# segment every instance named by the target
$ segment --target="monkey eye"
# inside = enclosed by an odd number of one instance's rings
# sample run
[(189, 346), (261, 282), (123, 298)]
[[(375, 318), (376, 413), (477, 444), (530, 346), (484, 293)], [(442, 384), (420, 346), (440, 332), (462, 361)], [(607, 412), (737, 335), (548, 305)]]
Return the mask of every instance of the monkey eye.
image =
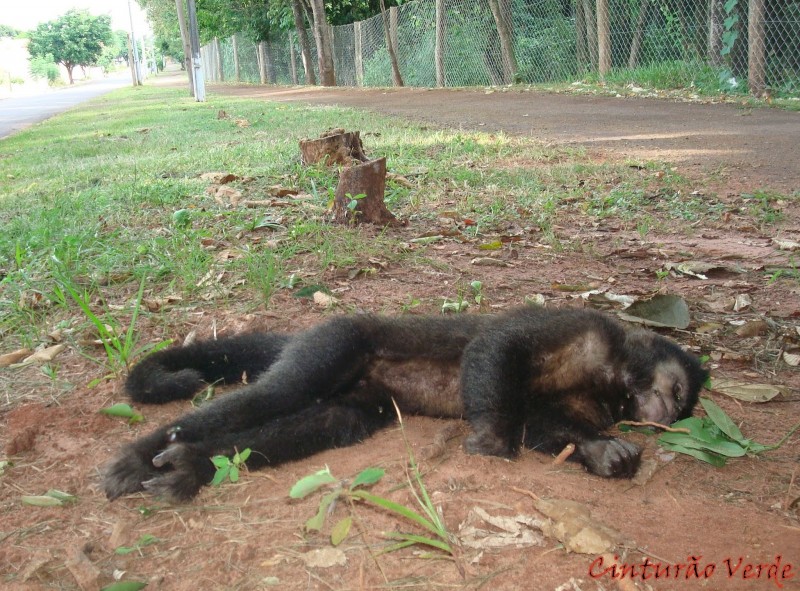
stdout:
[(673, 385), (673, 389), (672, 394), (676, 401), (681, 401), (682, 399), (683, 387), (681, 383), (677, 382)]

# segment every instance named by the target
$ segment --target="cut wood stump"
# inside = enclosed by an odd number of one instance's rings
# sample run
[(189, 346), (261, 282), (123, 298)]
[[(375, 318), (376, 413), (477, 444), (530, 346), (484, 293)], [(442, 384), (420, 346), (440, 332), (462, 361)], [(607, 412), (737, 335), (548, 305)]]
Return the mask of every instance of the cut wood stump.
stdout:
[(333, 207), (334, 218), (337, 223), (370, 223), (378, 225), (394, 225), (398, 223), (396, 217), (385, 207), (384, 198), (386, 175), (386, 158), (381, 158), (342, 169), (335, 195)]
[(364, 152), (359, 131), (346, 132), (342, 129), (335, 129), (324, 133), (320, 138), (300, 141), (301, 160), (304, 165), (312, 165), (321, 162), (329, 166), (335, 164), (347, 166), (360, 162), (365, 162), (369, 160)]

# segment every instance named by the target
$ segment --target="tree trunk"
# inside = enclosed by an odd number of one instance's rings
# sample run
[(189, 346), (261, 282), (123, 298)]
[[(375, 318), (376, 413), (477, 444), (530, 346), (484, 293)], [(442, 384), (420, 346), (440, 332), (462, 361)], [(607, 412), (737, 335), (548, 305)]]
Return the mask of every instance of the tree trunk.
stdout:
[(725, 17), (724, 6), (724, 0), (709, 0), (708, 13), (708, 22), (709, 24), (707, 42), (707, 58), (710, 64), (715, 67), (721, 67), (724, 62), (721, 52), (723, 45), (722, 37), (724, 30), (724, 21)]
[(303, 11), (301, 4), (301, 0), (292, 0), (292, 7), (295, 26), (301, 51), (301, 58), (304, 70), (306, 85), (316, 85), (316, 78), (311, 59), (311, 55), (308, 37), (306, 32)]
[(576, 43), (576, 57), (578, 73), (584, 72), (586, 68), (588, 60), (588, 52), (586, 34), (586, 17), (584, 9), (584, 1), (578, 0), (575, 4), (575, 21)]
[(291, 78), (293, 86), (298, 84), (298, 82), (296, 63), (295, 47), (290, 31), (287, 35), (289, 44), (290, 66)]
[(363, 162), (369, 160), (364, 153), (359, 131), (347, 132), (343, 129), (334, 129), (322, 134), (321, 138), (300, 140), (301, 162), (306, 166), (322, 162), (329, 166), (336, 164), (347, 166), (351, 165), (354, 161)]
[(446, 84), (446, 79), (444, 63), (444, 42), (446, 34), (446, 17), (444, 7), (444, 0), (436, 0), (435, 7), (435, 51), (434, 56), (436, 73), (437, 87), (444, 87)]
[(609, 72), (612, 64), (610, 26), (609, 0), (596, 0), (597, 12), (597, 31), (598, 53), (598, 70), (601, 77)]
[(192, 63), (191, 58), (192, 54), (188, 31), (186, 23), (186, 18), (183, 0), (175, 0), (178, 19), (184, 53), (184, 64), (188, 75), (190, 96), (194, 96), (194, 80)]
[(386, 161), (385, 157), (342, 169), (335, 194), (333, 209), (335, 222), (348, 224), (367, 223), (385, 226), (397, 223), (396, 217), (387, 209), (384, 202), (386, 173)]
[(405, 86), (404, 85), (397, 61), (395, 47), (396, 41), (394, 40), (390, 30), (389, 20), (385, 6), (384, 0), (380, 0), (381, 11), (386, 43), (390, 59), (392, 70), (393, 85), (399, 87)]
[(503, 77), (506, 84), (514, 83), (517, 73), (518, 68), (515, 55), (513, 43), (513, 25), (511, 15), (510, 0), (489, 0), (489, 4), (493, 15), (500, 41), (503, 69)]
[(265, 42), (262, 41), (257, 44), (257, 58), (259, 69), (260, 84), (265, 85), (267, 84), (267, 70), (266, 61)]
[(322, 85), (327, 86), (336, 86), (332, 47), (331, 32), (328, 24), (323, 0), (310, 0), (313, 17), (313, 31), (317, 47), (320, 76)]
[(649, 0), (642, 0), (633, 39), (632, 40), (628, 63), (628, 68), (632, 69), (636, 68), (638, 61), (638, 57), (647, 21), (647, 15), (649, 7)]
[(750, 94), (759, 97), (763, 96), (766, 89), (766, 57), (764, 20), (765, 10), (765, 0), (749, 0), (748, 21), (748, 83)]

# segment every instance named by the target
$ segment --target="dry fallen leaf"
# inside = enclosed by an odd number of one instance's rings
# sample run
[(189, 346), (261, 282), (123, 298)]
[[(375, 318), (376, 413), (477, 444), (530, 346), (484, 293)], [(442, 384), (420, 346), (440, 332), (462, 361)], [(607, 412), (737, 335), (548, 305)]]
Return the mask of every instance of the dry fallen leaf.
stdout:
[(33, 352), (31, 349), (23, 348), (6, 354), (0, 355), (0, 367), (7, 367), (20, 361), (25, 358), (30, 356)]
[(791, 353), (786, 350), (783, 354), (783, 358), (784, 362), (793, 367), (798, 367), (800, 364), (800, 354), (796, 353)]
[(773, 243), (781, 250), (793, 251), (800, 250), (800, 243), (791, 240), (787, 240), (773, 239)]
[(66, 344), (58, 344), (47, 348), (37, 351), (23, 360), (22, 364), (35, 363), (45, 363), (51, 361), (66, 348)]
[(335, 566), (343, 566), (348, 562), (345, 554), (341, 549), (337, 548), (326, 547), (313, 550), (300, 555), (300, 557), (307, 566), (313, 568), (329, 568)]
[(736, 380), (715, 380), (712, 385), (712, 390), (739, 400), (750, 402), (766, 402), (778, 395), (788, 393), (788, 388), (779, 385), (749, 383)]
[[(466, 520), (460, 525), (458, 538), (462, 546), (475, 549), (492, 549), (508, 547), (514, 547), (519, 548), (543, 545), (544, 538), (540, 530), (544, 522), (542, 520), (529, 515), (501, 516), (492, 516), (480, 507), (474, 507), (470, 512)], [(487, 530), (485, 524), (490, 525), (500, 531)]]
[(734, 308), (734, 312), (739, 312), (751, 306), (752, 305), (752, 301), (751, 297), (747, 294), (739, 294), (735, 297)]
[(552, 520), (544, 524), (542, 528), (543, 533), (550, 537), (554, 537), (563, 543), (566, 550), (573, 552), (585, 554), (599, 554), (612, 551), (616, 546), (624, 541), (620, 533), (596, 520), (592, 519), (590, 510), (583, 504), (564, 499), (545, 499), (541, 498), (534, 501), (535, 508)]
[(490, 266), (509, 267), (513, 267), (514, 265), (503, 260), (497, 259), (490, 257), (478, 257), (471, 260), (471, 264), (481, 266)]
[(338, 300), (334, 297), (322, 291), (318, 291), (313, 294), (313, 300), (315, 304), (321, 307), (326, 308), (330, 308), (334, 306), (338, 303)]

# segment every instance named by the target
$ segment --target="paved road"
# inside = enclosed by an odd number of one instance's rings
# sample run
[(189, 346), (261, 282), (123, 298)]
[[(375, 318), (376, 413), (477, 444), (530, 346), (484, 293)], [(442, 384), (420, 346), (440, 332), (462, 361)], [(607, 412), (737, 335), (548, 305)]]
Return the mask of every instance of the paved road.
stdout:
[(92, 81), (75, 86), (46, 92), (42, 94), (0, 100), (0, 138), (6, 137), (29, 126), (53, 116), (81, 103), (111, 91), (131, 84), (130, 74), (126, 72), (116, 74), (100, 80)]

